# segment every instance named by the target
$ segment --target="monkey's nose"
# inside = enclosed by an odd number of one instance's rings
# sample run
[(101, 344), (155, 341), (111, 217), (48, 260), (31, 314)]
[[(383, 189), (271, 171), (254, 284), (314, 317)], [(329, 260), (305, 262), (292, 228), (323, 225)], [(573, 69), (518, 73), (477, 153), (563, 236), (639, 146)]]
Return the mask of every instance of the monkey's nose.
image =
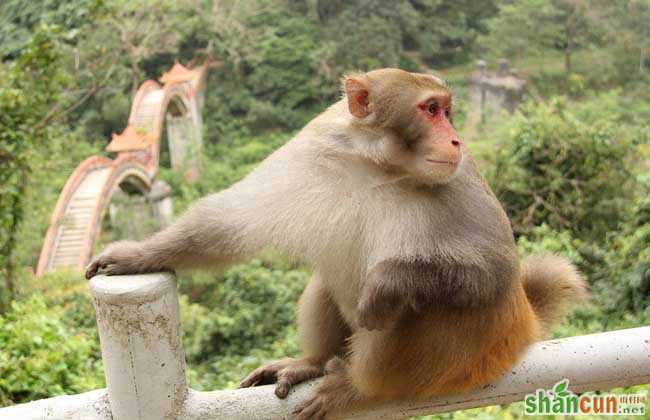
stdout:
[(460, 147), (461, 143), (461, 141), (457, 139), (453, 139), (451, 142), (452, 145), (456, 147)]

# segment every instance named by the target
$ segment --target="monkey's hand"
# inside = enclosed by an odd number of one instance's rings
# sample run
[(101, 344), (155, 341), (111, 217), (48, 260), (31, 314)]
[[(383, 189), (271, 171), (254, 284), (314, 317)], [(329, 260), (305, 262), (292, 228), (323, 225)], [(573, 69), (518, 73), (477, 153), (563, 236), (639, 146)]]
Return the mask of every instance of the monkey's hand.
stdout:
[(377, 282), (371, 281), (363, 287), (360, 300), (357, 306), (358, 320), (360, 326), (369, 330), (382, 330), (391, 328), (406, 309), (406, 303), (403, 299), (402, 293), (392, 285), (381, 281)]
[(142, 243), (134, 241), (119, 241), (109, 245), (97, 256), (92, 261), (87, 267), (85, 275), (87, 280), (98, 274), (111, 275), (115, 275), (136, 274), (164, 270), (164, 268), (152, 265), (147, 257), (147, 253)]

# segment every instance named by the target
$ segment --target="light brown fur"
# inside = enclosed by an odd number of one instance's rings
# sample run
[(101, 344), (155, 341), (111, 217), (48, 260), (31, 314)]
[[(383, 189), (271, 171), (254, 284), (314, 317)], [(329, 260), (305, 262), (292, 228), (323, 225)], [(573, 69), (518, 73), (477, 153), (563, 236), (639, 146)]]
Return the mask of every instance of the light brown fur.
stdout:
[(565, 259), (557, 255), (551, 254), (541, 254), (528, 257), (523, 261), (521, 277), (524, 289), (541, 325), (544, 334), (548, 334), (553, 325), (557, 323), (565, 316), (574, 300), (582, 300), (588, 298), (588, 292), (585, 284), (574, 266)]
[(89, 265), (87, 278), (99, 273), (120, 274), (227, 265), (271, 246), (312, 264), (315, 273), (299, 303), (298, 328), (303, 355), (298, 359), (284, 359), (259, 368), (243, 381), (242, 386), (276, 382), (276, 395), (285, 397), (293, 384), (322, 375), (326, 376), (311, 398), (296, 408), (298, 419), (318, 418), (386, 398), (422, 397), (460, 391), (494, 380), (512, 367), (526, 347), (540, 337), (563, 312), (564, 303), (581, 295), (584, 285), (572, 267), (559, 257), (539, 257), (521, 266), (507, 215), (463, 147), (450, 123), (451, 93), (437, 77), (385, 69), (351, 76), (344, 81), (347, 96), (309, 123), (296, 137), (265, 160), (248, 177), (224, 191), (203, 198), (169, 228), (142, 242), (119, 242), (111, 245)]

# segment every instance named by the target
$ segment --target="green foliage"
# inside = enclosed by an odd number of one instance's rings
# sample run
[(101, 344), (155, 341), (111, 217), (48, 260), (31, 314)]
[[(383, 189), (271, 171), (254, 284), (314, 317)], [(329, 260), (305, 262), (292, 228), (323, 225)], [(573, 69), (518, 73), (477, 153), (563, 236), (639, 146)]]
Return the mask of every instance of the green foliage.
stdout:
[(573, 238), (572, 232), (566, 231), (561, 232), (553, 231), (547, 224), (542, 224), (541, 226), (535, 227), (526, 235), (520, 236), (517, 241), (518, 248), (522, 256), (550, 252), (565, 256), (575, 264), (580, 265), (584, 262), (583, 258), (579, 251), (581, 244), (579, 240)]
[(81, 330), (86, 335), (97, 341), (97, 332), (94, 317), (94, 310), (88, 284), (80, 273), (71, 269), (62, 269), (44, 274), (41, 278), (36, 278), (31, 270), (25, 269), (18, 273), (18, 281), (15, 299), (19, 301), (28, 300), (35, 296), (43, 298), (46, 305), (53, 314), (68, 327), (75, 331)]
[(294, 324), (295, 320), (293, 305), (287, 305), (288, 302), (296, 302), (307, 281), (308, 275), (305, 271), (292, 269), (282, 270), (264, 266), (261, 261), (254, 261), (248, 264), (236, 266), (229, 270), (216, 281), (212, 279), (213, 285), (201, 294), (200, 301), (212, 309), (209, 313), (202, 309), (190, 305), (186, 314), (202, 315), (197, 318), (188, 315), (188, 324), (201, 324), (199, 329), (189, 328), (193, 335), (185, 337), (187, 355), (190, 360), (201, 361), (213, 355), (226, 354), (246, 355), (253, 349), (268, 348), (274, 341), (277, 333)]
[(555, 51), (561, 51), (564, 56), (564, 71), (568, 75), (576, 71), (574, 60), (577, 52), (587, 52), (595, 58), (592, 64), (582, 69), (588, 79), (629, 83), (637, 78), (648, 79), (650, 32), (647, 23), (650, 18), (650, 3), (646, 0), (622, 1), (596, 0), (524, 0), (511, 2), (500, 2), (498, 14), (486, 20), (487, 33), (477, 41), (490, 56), (505, 56), (509, 58), (547, 55)]
[[(8, 65), (2, 64), (0, 68), (0, 143), (0, 206), (3, 210), (0, 214), (0, 283), (11, 291), (14, 262), (12, 258), (17, 239), (17, 233), (24, 214), (24, 197), (29, 174), (32, 168), (30, 157), (34, 148), (42, 146), (52, 134), (57, 132), (57, 127), (44, 125), (49, 106), (56, 101), (60, 87), (65, 81), (66, 74), (60, 70), (60, 58), (57, 48), (57, 28), (42, 27), (33, 37), (30, 43), (24, 48), (20, 57)], [(0, 295), (0, 307), (7, 297)]]
[[(551, 1), (543, 0), (527, 0), (512, 2), (503, 2), (500, 6), (498, 14), (487, 21), (488, 34), (479, 41), (498, 55), (504, 55), (508, 57), (521, 57), (527, 54), (539, 54), (545, 50), (554, 48), (562, 34), (560, 27), (563, 18), (562, 13)], [(523, 32), (522, 28), (530, 29)]]
[(486, 34), (488, 30), (486, 23), (498, 12), (499, 1), (483, 0), (477, 7), (477, 2), (472, 0), (434, 1), (412, 0), (410, 2), (417, 13), (415, 32), (408, 33), (416, 43), (406, 47), (419, 51), (425, 61), (434, 68), (440, 67), (442, 63), (458, 63), (467, 60), (470, 54), (476, 50), (476, 39), (482, 34)]
[(13, 303), (10, 310), (0, 319), (0, 346), (3, 350), (0, 354), (0, 404), (15, 403), (69, 393), (76, 393), (103, 386), (103, 375), (100, 362), (94, 357), (97, 344), (83, 334), (78, 333), (52, 315), (43, 298), (34, 296), (21, 303)]
[(589, 239), (602, 238), (606, 232), (613, 230), (624, 217), (633, 190), (630, 184), (630, 175), (626, 161), (631, 155), (635, 132), (627, 130), (619, 124), (600, 118), (605, 110), (601, 107), (596, 115), (567, 107), (566, 101), (558, 98), (552, 101), (551, 106), (531, 103), (524, 107), (514, 123), (511, 143), (497, 152), (499, 156), (491, 174), (495, 191), (512, 217), (515, 230), (519, 234), (529, 232), (533, 227), (546, 223), (552, 228), (558, 230), (570, 230), (576, 237)]
[(42, 25), (48, 26), (53, 25), (61, 28), (71, 35), (88, 24), (89, 19), (95, 11), (102, 7), (103, 0), (80, 0), (72, 2), (57, 0), (41, 0), (29, 2), (18, 0), (4, 0), (0, 5), (0, 58), (19, 56), (31, 41), (33, 32)]
[(650, 30), (647, 23), (650, 19), (650, 2), (646, 0), (616, 1), (597, 0), (591, 5), (592, 9), (590, 15), (592, 24), (601, 28), (605, 42), (612, 47), (612, 54), (616, 72), (619, 80), (629, 80), (640, 75), (648, 76), (648, 72), (650, 65)]
[(300, 128), (307, 120), (339, 96), (339, 80), (344, 73), (355, 70), (367, 70), (379, 67), (401, 67), (416, 71), (425, 71), (428, 65), (440, 66), (465, 60), (477, 35), (485, 29), (482, 22), (496, 12), (495, 2), (487, 0), (481, 8), (472, 7), (471, 2), (447, 1), (425, 2), (417, 0), (396, 3), (384, 0), (357, 0), (332, 4), (328, 2), (294, 1), (287, 7), (280, 2), (260, 0), (250, 2), (245, 10), (235, 4), (223, 8), (228, 18), (218, 16), (208, 21), (195, 20), (188, 35), (194, 39), (205, 37), (198, 25), (209, 26), (215, 37), (207, 42), (221, 61), (211, 74), (212, 87), (207, 99), (207, 109), (216, 117), (209, 123), (208, 134), (211, 142), (234, 135), (258, 133), (277, 128), (293, 130)]
[(562, 50), (565, 56), (564, 68), (567, 73), (572, 72), (572, 53), (582, 43), (587, 43), (596, 37), (593, 26), (588, 25), (588, 14), (589, 6), (586, 1), (580, 0), (575, 1), (555, 0), (525, 0), (513, 2), (502, 2), (498, 14), (487, 21), (488, 35), (484, 36), (480, 41), (492, 54), (503, 55), (510, 58), (517, 57), (521, 58), (525, 55), (540, 55), (551, 50)]
[[(254, 50), (239, 52), (238, 60), (233, 60), (226, 50), (224, 67), (215, 73), (212, 80), (215, 87), (213, 98), (219, 101), (217, 109), (219, 113), (214, 119), (215, 123), (228, 123), (230, 115), (239, 117), (242, 124), (255, 131), (276, 127), (295, 129), (305, 123), (310, 114), (310, 107), (317, 103), (318, 87), (314, 82), (315, 64), (311, 55), (317, 44), (317, 30), (312, 22), (293, 16), (288, 9), (245, 16), (244, 23), (250, 32), (250, 39), (246, 42), (251, 42), (256, 46)], [(225, 133), (229, 130), (225, 127), (216, 130), (218, 134)], [(289, 38), (293, 42), (285, 42)]]
[(321, 59), (329, 64), (327, 71), (337, 77), (350, 69), (367, 70), (384, 66), (394, 67), (398, 66), (403, 49), (402, 38), (417, 33), (417, 23), (420, 17), (410, 2), (393, 2), (382, 0), (361, 0), (349, 3), (340, 14), (329, 21), (326, 27), (326, 35), (330, 42), (323, 47), (327, 55)]
[(603, 253), (592, 252), (590, 257), (599, 263), (593, 271), (594, 288), (601, 297), (601, 302), (604, 312), (614, 319), (625, 318), (631, 325), (647, 323), (650, 319), (650, 220), (647, 215), (650, 210), (647, 187), (641, 190), (645, 193), (636, 205), (628, 223), (621, 232), (612, 233), (608, 237), (611, 251)]
[(556, 331), (561, 335), (571, 334), (577, 328), (584, 333), (644, 324), (649, 318), (648, 253), (649, 239), (647, 149), (649, 142), (648, 133), (642, 122), (648, 116), (648, 105), (643, 101), (615, 90), (609, 92), (585, 98), (580, 102), (569, 102), (565, 99), (552, 99), (550, 105), (528, 104), (500, 130), (492, 134), (495, 138), (505, 136), (509, 141), (502, 143), (488, 139), (485, 144), (475, 149), (488, 165), (488, 179), (510, 215), (522, 255), (546, 251), (556, 252), (569, 258), (578, 265), (591, 284), (594, 305), (577, 311), (571, 319), (572, 326), (563, 326)]
[(214, 389), (234, 386), (252, 369), (269, 360), (297, 354), (294, 306), (308, 279), (308, 272), (277, 264), (266, 263), (256, 260), (248, 264), (235, 266), (217, 279), (208, 275), (198, 275), (180, 279), (181, 289), (189, 296), (196, 296), (196, 303), (191, 303), (185, 298), (181, 298), (181, 316), (184, 333), (183, 342), (191, 371), (190, 380), (193, 385), (201, 389)]
[(94, 243), (94, 252), (98, 253), (107, 245), (112, 242), (122, 239), (127, 238), (134, 240), (144, 240), (162, 228), (152, 215), (151, 204), (142, 195), (135, 193), (129, 194), (120, 189), (111, 198), (110, 208), (106, 213), (102, 222), (101, 230), (102, 234), (98, 241)]

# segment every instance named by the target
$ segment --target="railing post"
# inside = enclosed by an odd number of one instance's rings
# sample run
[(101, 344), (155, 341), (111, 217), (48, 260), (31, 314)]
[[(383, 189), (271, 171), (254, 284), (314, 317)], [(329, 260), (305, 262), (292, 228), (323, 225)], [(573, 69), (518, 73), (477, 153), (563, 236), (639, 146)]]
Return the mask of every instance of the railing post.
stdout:
[(156, 273), (152, 274), (115, 277), (97, 276), (91, 280), (90, 286), (94, 299), (108, 393), (113, 419), (118, 420), (150, 420), (173, 419), (177, 417), (187, 393), (185, 370), (185, 357), (180, 338), (180, 324), (177, 293), (174, 278), (171, 274)]

